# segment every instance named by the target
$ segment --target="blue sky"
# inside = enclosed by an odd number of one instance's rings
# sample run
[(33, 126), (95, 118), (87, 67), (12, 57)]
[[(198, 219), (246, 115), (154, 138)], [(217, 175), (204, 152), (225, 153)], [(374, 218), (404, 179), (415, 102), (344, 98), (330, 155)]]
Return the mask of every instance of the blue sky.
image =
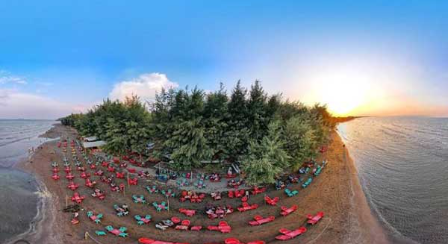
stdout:
[[(319, 102), (339, 105), (339, 109), (357, 103), (349, 112), (359, 114), (405, 114), (448, 115), (448, 24), (448, 4), (443, 1), (198, 1), (165, 1), (158, 3), (151, 1), (57, 1), (42, 0), (38, 1), (9, 1), (0, 3), (0, 118), (53, 118), (68, 113), (85, 109), (107, 97), (117, 98), (137, 87), (148, 85), (140, 95), (149, 99), (153, 96), (152, 88), (169, 85), (184, 87), (197, 85), (206, 90), (213, 90), (223, 81), (230, 90), (239, 78), (248, 86), (256, 79), (260, 79), (269, 93), (283, 93), (284, 97), (309, 103)], [(363, 97), (341, 101), (319, 90), (334, 86), (340, 96), (349, 97), (356, 91), (363, 90)]]

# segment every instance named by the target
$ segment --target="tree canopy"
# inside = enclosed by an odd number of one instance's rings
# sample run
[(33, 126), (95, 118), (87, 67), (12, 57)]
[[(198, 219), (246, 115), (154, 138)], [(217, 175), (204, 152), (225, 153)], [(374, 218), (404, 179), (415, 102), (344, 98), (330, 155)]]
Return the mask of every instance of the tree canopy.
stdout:
[(295, 170), (305, 161), (315, 156), (319, 146), (326, 142), (329, 130), (335, 125), (326, 107), (318, 104), (310, 108), (298, 102), (284, 101), (279, 94), (269, 96), (263, 89), (260, 82), (256, 81), (248, 91), (239, 80), (229, 95), (222, 84), (217, 91), (207, 93), (196, 87), (192, 89), (162, 89), (156, 96), (154, 102), (147, 107), (135, 96), (128, 98), (124, 101), (112, 101), (107, 99), (84, 114), (74, 114), (60, 119), (62, 124), (74, 127), (83, 135), (90, 136), (94, 135), (107, 142), (105, 150), (115, 155), (122, 155), (130, 152), (145, 153), (149, 142), (154, 142), (154, 156), (166, 156), (172, 160), (174, 168), (182, 170), (199, 168), (203, 160), (215, 160), (241, 163), (247, 182), (255, 185), (272, 182), (281, 174), (291, 169)]

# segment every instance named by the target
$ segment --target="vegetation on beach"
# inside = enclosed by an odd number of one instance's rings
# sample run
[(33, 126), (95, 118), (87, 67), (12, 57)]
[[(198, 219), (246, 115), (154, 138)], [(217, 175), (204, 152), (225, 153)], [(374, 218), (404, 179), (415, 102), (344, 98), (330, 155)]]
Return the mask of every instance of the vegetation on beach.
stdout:
[(74, 114), (60, 119), (62, 124), (74, 127), (83, 135), (88, 136), (94, 135), (107, 142), (105, 150), (115, 155), (123, 155), (129, 152), (135, 152), (141, 155), (147, 153), (147, 146), (150, 142), (154, 143), (153, 157), (169, 156), (172, 161), (172, 167), (181, 170), (200, 168), (203, 160), (211, 160), (240, 162), (247, 182), (255, 185), (274, 182), (276, 177), (286, 171), (298, 169), (303, 162), (315, 156), (319, 146), (326, 142), (329, 131), (334, 125), (332, 118), (325, 107), (318, 104), (310, 108), (298, 102), (283, 101), (280, 95), (268, 95), (263, 89), (259, 81), (256, 81), (248, 91), (238, 82), (229, 96), (223, 86), (215, 92), (206, 93), (198, 88), (190, 89), (174, 89), (162, 90), (156, 96), (155, 101), (147, 106), (135, 96), (119, 101), (104, 100), (101, 105), (96, 106), (84, 114)]

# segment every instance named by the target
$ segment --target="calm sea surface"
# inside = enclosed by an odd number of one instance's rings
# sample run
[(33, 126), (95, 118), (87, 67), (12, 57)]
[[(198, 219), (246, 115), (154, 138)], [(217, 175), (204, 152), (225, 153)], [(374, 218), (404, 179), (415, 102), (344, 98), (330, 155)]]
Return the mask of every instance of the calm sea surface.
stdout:
[(431, 118), (399, 117), (397, 118), (361, 118), (339, 125), (338, 130), (348, 148), (358, 170), (360, 179), (371, 206), (392, 236), (409, 242), (414, 241), (418, 243), (448, 243), (448, 118)]
[(34, 177), (21, 171), (14, 169), (14, 165), (18, 163), (19, 161), (28, 157), (28, 149), (37, 146), (46, 140), (38, 137), (50, 128), (56, 121), (24, 120), (0, 120), (0, 217), (0, 243), (4, 243), (4, 241), (12, 237), (25, 232), (30, 228), (30, 225), (36, 217), (38, 210), (39, 197), (38, 192), (38, 185)]

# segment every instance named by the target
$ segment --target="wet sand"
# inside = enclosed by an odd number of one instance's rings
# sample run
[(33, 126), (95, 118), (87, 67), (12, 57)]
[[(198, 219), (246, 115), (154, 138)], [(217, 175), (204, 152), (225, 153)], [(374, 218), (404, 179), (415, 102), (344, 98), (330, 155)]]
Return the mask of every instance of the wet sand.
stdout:
[[(206, 202), (211, 202), (219, 205), (230, 204), (236, 208), (240, 202), (225, 197), (220, 201), (213, 202), (209, 197), (203, 204), (180, 203), (177, 199), (170, 199), (171, 212), (155, 212), (153, 208), (132, 203), (131, 198), (132, 194), (144, 194), (148, 202), (166, 200), (160, 194), (150, 195), (143, 188), (146, 184), (140, 180), (139, 186), (132, 186), (126, 190), (126, 194), (110, 192), (109, 187), (99, 182), (100, 188), (106, 192), (107, 196), (105, 200), (101, 201), (88, 196), (82, 205), (86, 209), (80, 212), (80, 224), (74, 225), (70, 224), (71, 214), (63, 213), (62, 209), (66, 202), (65, 198), (73, 193), (66, 188), (67, 182), (63, 177), (58, 181), (54, 181), (50, 178), (51, 172), (50, 162), (55, 160), (62, 164), (62, 150), (56, 147), (56, 141), (44, 143), (41, 148), (37, 150), (32, 159), (33, 163), (24, 162), (19, 166), (26, 171), (34, 173), (39, 180), (44, 183), (47, 189), (42, 220), (37, 223), (35, 232), (23, 238), (34, 243), (96, 243), (91, 240), (83, 240), (86, 231), (93, 235), (95, 230), (99, 230), (110, 224), (115, 227), (126, 226), (129, 230), (130, 238), (120, 238), (109, 235), (102, 237), (93, 237), (101, 243), (135, 243), (139, 237), (148, 237), (161, 240), (196, 243), (223, 243), (224, 238), (237, 237), (242, 241), (250, 241), (260, 239), (270, 243), (388, 243), (385, 233), (372, 213), (369, 207), (359, 182), (356, 170), (347, 150), (337, 133), (332, 132), (332, 139), (327, 152), (319, 156), (318, 161), (328, 159), (328, 164), (319, 177), (315, 178), (312, 184), (307, 189), (302, 189), (296, 184), (291, 189), (297, 189), (301, 192), (295, 197), (287, 198), (282, 191), (274, 191), (267, 193), (271, 197), (280, 196), (279, 206), (290, 206), (296, 203), (299, 207), (297, 211), (286, 217), (279, 217), (273, 222), (260, 226), (252, 227), (247, 224), (256, 214), (264, 216), (273, 215), (279, 216), (279, 207), (266, 206), (263, 201), (264, 194), (252, 196), (248, 202), (260, 204), (259, 209), (242, 213), (234, 213), (224, 218), (232, 227), (232, 231), (229, 235), (209, 231), (191, 232), (193, 231), (182, 232), (171, 229), (164, 232), (156, 229), (153, 223), (148, 226), (138, 226), (131, 216), (120, 218), (115, 215), (112, 206), (116, 203), (127, 203), (130, 207), (132, 216), (136, 214), (150, 214), (155, 222), (174, 216), (185, 218), (174, 210), (183, 207), (202, 210)], [(274, 239), (280, 228), (297, 228), (306, 220), (306, 214), (313, 214), (322, 210), (325, 214), (324, 219), (318, 224), (309, 228), (304, 235), (289, 241), (279, 242)], [(57, 124), (47, 135), (76, 138), (76, 131)], [(189, 218), (194, 225), (205, 225), (217, 224), (218, 220), (210, 220), (200, 212), (193, 217)], [(97, 213), (104, 213), (103, 225), (97, 225), (88, 220), (85, 210), (93, 210)], [(78, 177), (79, 173), (74, 171), (76, 183), (80, 184), (79, 192), (83, 195), (90, 195), (92, 190), (84, 187), (84, 181)], [(62, 171), (61, 176), (65, 175)]]

